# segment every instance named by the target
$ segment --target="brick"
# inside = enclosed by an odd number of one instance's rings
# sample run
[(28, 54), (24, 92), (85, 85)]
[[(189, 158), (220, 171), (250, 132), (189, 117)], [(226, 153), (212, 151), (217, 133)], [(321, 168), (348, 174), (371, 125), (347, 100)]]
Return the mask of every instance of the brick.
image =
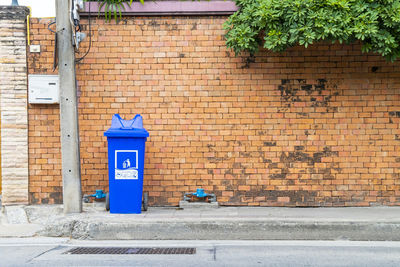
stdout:
[[(399, 74), (398, 62), (388, 69), (386, 61), (379, 57), (363, 56), (358, 46), (317, 44), (308, 48), (296, 47), (289, 49), (283, 56), (263, 50), (254, 57), (256, 62), (246, 64), (247, 56), (234, 57), (233, 52), (225, 47), (222, 25), (228, 17), (170, 17), (127, 17), (127, 25), (106, 24), (102, 18), (96, 19), (91, 53), (76, 67), (80, 93), (79, 103), (83, 193), (92, 193), (96, 189), (108, 190), (107, 154), (106, 143), (103, 133), (109, 126), (112, 115), (119, 112), (127, 120), (140, 113), (150, 134), (146, 147), (144, 190), (150, 192), (152, 205), (177, 205), (183, 193), (202, 187), (216, 194), (221, 205), (280, 206), (363, 206), (381, 204), (400, 205), (398, 198), (400, 188), (394, 189), (398, 182), (399, 135), (397, 114), (400, 110), (396, 80)], [(61, 186), (61, 176), (59, 134), (59, 114), (57, 105), (30, 105), (28, 109), (29, 119), (29, 173), (31, 200), (57, 202), (49, 195)], [(47, 20), (31, 19), (31, 41), (41, 45), (42, 54), (28, 54), (28, 73), (52, 73), (53, 34), (47, 30)], [(377, 66), (381, 72), (368, 73), (361, 66)], [(195, 21), (198, 30), (190, 30)], [(342, 55), (351, 55), (345, 61)], [(154, 20), (159, 27), (152, 25)]]

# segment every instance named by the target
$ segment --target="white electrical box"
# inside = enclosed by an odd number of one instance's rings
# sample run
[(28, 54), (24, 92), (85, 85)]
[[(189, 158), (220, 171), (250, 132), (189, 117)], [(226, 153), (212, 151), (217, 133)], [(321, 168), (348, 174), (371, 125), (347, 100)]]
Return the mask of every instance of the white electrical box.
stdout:
[(30, 45), (30, 53), (39, 53), (41, 52), (40, 45)]
[(59, 103), (59, 79), (58, 75), (28, 75), (29, 93), (29, 104), (52, 104)]

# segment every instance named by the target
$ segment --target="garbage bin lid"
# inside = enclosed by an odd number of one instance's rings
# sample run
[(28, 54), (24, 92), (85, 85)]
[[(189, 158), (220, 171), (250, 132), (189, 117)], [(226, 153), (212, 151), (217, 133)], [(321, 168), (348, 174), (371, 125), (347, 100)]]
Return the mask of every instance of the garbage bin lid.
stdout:
[(137, 114), (133, 119), (129, 120), (123, 120), (120, 116), (119, 114), (114, 114), (112, 118), (111, 126), (104, 134), (105, 136), (110, 137), (146, 137), (150, 136), (146, 129), (143, 128), (143, 120), (141, 115)]

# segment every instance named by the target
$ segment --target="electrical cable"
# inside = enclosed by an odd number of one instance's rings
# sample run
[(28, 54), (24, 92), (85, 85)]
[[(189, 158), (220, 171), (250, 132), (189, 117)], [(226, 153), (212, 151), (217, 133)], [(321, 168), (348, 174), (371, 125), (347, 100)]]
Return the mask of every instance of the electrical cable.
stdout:
[(70, 7), (69, 10), (69, 19), (71, 26), (73, 42), (73, 45), (77, 44), (76, 43), (76, 37), (75, 30), (76, 32), (75, 24), (73, 18), (73, 12), (74, 4), (74, 0), (68, 0), (69, 6)]
[(92, 40), (91, 23), (91, 8), (90, 8), (91, 6), (89, 2), (88, 22), (89, 26), (89, 45), (88, 49), (84, 55), (78, 59), (74, 61), (77, 63), (81, 61), (86, 57), (89, 52), (91, 48)]
[(58, 60), (57, 43), (57, 32), (51, 29), (50, 26), (56, 23), (56, 18), (55, 21), (48, 24), (48, 30), (54, 33), (54, 43), (55, 41), (53, 56), (53, 72), (55, 71), (58, 65)]
[(56, 18), (54, 22), (50, 22), (48, 25), (48, 30), (54, 33), (58, 33), (57, 32), (51, 29), (50, 26), (56, 23)]

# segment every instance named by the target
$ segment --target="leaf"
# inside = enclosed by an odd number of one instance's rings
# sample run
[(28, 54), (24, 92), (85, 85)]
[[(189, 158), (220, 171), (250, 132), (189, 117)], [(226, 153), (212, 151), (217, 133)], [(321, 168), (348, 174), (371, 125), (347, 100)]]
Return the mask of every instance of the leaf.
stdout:
[(117, 4), (114, 4), (113, 6), (113, 10), (115, 21), (118, 22), (117, 15)]
[(109, 21), (108, 16), (108, 11), (110, 6), (109, 3), (106, 3), (104, 12), (105, 14), (105, 20), (108, 21)]
[(118, 4), (119, 17), (121, 18), (122, 17), (121, 6), (123, 7), (123, 4), (121, 3)]
[(101, 10), (106, 3), (107, 2), (104, 2), (100, 4), (98, 12), (98, 16), (100, 16), (100, 14)]

